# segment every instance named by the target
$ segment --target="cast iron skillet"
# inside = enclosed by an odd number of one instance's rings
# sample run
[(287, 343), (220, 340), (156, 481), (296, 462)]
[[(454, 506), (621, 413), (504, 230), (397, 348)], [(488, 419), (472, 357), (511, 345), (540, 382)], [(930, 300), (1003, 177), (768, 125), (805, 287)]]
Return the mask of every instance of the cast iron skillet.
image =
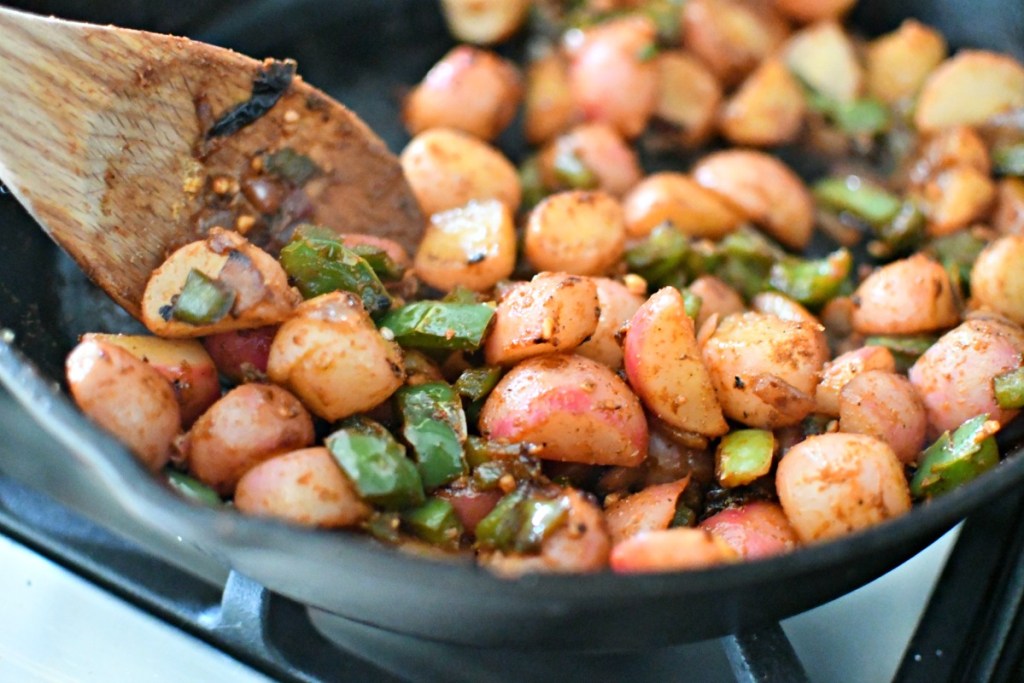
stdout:
[[(320, 610), (405, 634), (477, 646), (568, 647), (592, 650), (634, 649), (701, 639), (762, 625), (829, 601), (883, 574), (918, 552), (967, 514), (1024, 482), (1023, 439), (1011, 435), (1004, 445), (1005, 461), (970, 484), (901, 518), (844, 539), (772, 559), (705, 571), (644, 576), (531, 576), (518, 581), (501, 580), (471, 565), (415, 558), (358, 535), (309, 531), (190, 505), (159, 484), (125, 450), (79, 415), (60, 388), (63, 359), (81, 332), (131, 329), (131, 322), (85, 282), (75, 267), (45, 237), (9, 196), (0, 199), (0, 325), (14, 332), (0, 343), (0, 379), (40, 424), (60, 441), (66, 450), (0, 454), (0, 470), (66, 503), (176, 565), (201, 573), (204, 566), (222, 563), (287, 596)], [(196, 2), (175, 14), (173, 26), (196, 37), (240, 49), (254, 56), (297, 57), (304, 76), (357, 110), (397, 151), (406, 141), (396, 113), (402, 87), (415, 82), (451, 46), (434, 4), (415, 0), (291, 1), (234, 2), (230, 10), (204, 15)], [(1024, 7), (1016, 0), (864, 2), (854, 20), (869, 35), (894, 28), (904, 16), (915, 16), (940, 28), (954, 46), (983, 46), (1024, 55)], [(62, 1), (62, 15), (145, 27), (154, 26), (155, 17), (128, 1), (119, 20), (115, 4)], [(512, 153), (521, 142), (512, 133), (501, 144)], [(44, 12), (58, 3), (22, 2)]]

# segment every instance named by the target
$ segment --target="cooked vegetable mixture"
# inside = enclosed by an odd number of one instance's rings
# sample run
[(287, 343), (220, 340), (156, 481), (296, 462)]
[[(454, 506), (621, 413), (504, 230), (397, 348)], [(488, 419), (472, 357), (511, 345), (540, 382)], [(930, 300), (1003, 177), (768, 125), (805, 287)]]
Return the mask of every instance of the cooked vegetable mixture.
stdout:
[[(684, 570), (787, 552), (881, 523), (976, 477), (1000, 462), (995, 436), (1024, 405), (1024, 66), (1008, 56), (974, 50), (951, 54), (942, 36), (914, 19), (871, 41), (852, 34), (839, 23), (853, 0), (444, 0), (449, 28), (461, 42), (407, 92), (402, 115), (411, 136), (400, 163), (428, 222), (415, 255), (390, 240), (310, 224), (303, 186), (320, 172), (317, 162), (285, 146), (257, 155), (237, 176), (207, 179), (207, 208), (195, 219), (206, 238), (175, 250), (152, 275), (141, 308), (152, 337), (86, 334), (67, 359), (67, 382), (78, 405), (177, 490), (198, 501), (309, 526), (352, 529), (417, 552), (470, 557), (497, 573)], [(495, 141), (515, 121), (533, 149), (525, 158), (507, 159)], [(527, 64), (514, 64), (488, 47), (528, 30)]]

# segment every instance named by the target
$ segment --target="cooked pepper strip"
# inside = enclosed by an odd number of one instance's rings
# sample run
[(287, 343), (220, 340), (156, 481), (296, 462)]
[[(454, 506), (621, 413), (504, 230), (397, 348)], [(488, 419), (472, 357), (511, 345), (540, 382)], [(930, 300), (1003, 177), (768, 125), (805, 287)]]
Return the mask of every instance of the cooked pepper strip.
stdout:
[(223, 502), (219, 495), (211, 488), (198, 480), (182, 472), (168, 467), (165, 472), (168, 485), (188, 500), (210, 506), (222, 506)]
[(432, 382), (413, 386), (404, 387), (395, 393), (397, 407), (402, 417), (404, 438), (411, 446), (425, 489), (429, 491), (450, 482), (466, 473), (468, 469), (463, 453), (463, 443), (467, 437), (467, 426), (459, 398), (451, 386), (443, 382)]
[(699, 315), (703, 302), (702, 298), (688, 289), (681, 290), (684, 302), (684, 309), (686, 313), (690, 318), (695, 320)]
[(224, 318), (231, 310), (236, 298), (236, 293), (198, 270), (191, 269), (182, 290), (175, 298), (169, 314), (175, 319), (193, 325), (204, 325), (216, 323)]
[(667, 283), (684, 268), (685, 261), (691, 250), (688, 238), (670, 223), (665, 223), (654, 228), (645, 240), (628, 249), (625, 254), (625, 259), (630, 271), (641, 276), (654, 288), (659, 288)]
[(752, 228), (744, 227), (728, 235), (720, 242), (718, 250), (722, 261), (716, 273), (719, 277), (738, 290), (748, 299), (769, 288), (768, 281), (773, 264), (787, 256), (782, 249)]
[(384, 248), (363, 244), (355, 244), (348, 248), (354, 253), (367, 262), (380, 280), (396, 281), (401, 279), (405, 271), (404, 267), (394, 261)]
[(891, 119), (889, 109), (881, 102), (871, 98), (863, 98), (847, 103), (836, 103), (831, 112), (831, 118), (839, 129), (849, 135), (866, 135), (873, 136), (888, 130)]
[(853, 256), (844, 248), (836, 251), (821, 259), (808, 260), (791, 257), (777, 262), (772, 266), (769, 275), (769, 283), (772, 287), (803, 305), (815, 308), (820, 306), (836, 296), (852, 270)]
[(877, 239), (868, 245), (868, 252), (876, 258), (884, 259), (891, 258), (916, 248), (925, 238), (926, 219), (924, 214), (914, 201), (904, 201), (899, 210), (890, 220), (874, 226)]
[(374, 505), (386, 509), (400, 509), (417, 506), (425, 501), (423, 486), (419, 472), (414, 463), (406, 457), (405, 450), (384, 427), (366, 418), (350, 418), (341, 423), (340, 428), (325, 439), (325, 445), (358, 491), (361, 498)]
[(997, 403), (1001, 408), (1008, 409), (1024, 408), (1024, 366), (1005, 373), (994, 378), (994, 390)]
[(484, 304), (464, 304), (433, 301), (418, 301), (389, 312), (380, 320), (380, 327), (390, 329), (399, 345), (415, 348), (454, 350), (475, 350), (479, 347), (494, 314), (494, 309)]
[(423, 505), (402, 511), (401, 516), (402, 526), (415, 536), (433, 545), (448, 548), (453, 548), (457, 546), (464, 530), (450, 502), (441, 498), (432, 497), (428, 499)]
[(535, 552), (550, 534), (566, 522), (568, 515), (568, 503), (564, 497), (548, 498), (527, 491), (523, 486), (503, 498), (495, 507), (476, 527), (477, 545), (482, 548), (521, 553)]
[(999, 429), (999, 422), (988, 419), (987, 413), (968, 420), (951, 435), (947, 430), (923, 452), (918, 469), (911, 482), (911, 493), (917, 498), (931, 498), (946, 493), (975, 478), (998, 463), (999, 459), (998, 447), (993, 436)]
[(370, 316), (380, 315), (390, 308), (392, 299), (368, 262), (343, 245), (337, 236), (332, 231), (306, 224), (297, 228), (290, 243), (280, 251), (280, 263), (305, 299), (336, 291), (347, 291), (358, 295)]
[(454, 387), (458, 394), (474, 402), (484, 399), (496, 386), (502, 375), (501, 367), (489, 366), (483, 366), (474, 368), (469, 368), (463, 371), (456, 381)]
[(729, 488), (748, 484), (769, 472), (771, 468), (775, 445), (774, 435), (771, 431), (758, 429), (745, 429), (731, 432), (722, 438), (715, 455), (716, 475), (720, 484), (724, 487)]
[(872, 225), (880, 225), (893, 219), (900, 210), (903, 203), (898, 197), (870, 183), (855, 175), (851, 175), (841, 178), (825, 178), (814, 185), (813, 192), (817, 200), (834, 211), (844, 211)]

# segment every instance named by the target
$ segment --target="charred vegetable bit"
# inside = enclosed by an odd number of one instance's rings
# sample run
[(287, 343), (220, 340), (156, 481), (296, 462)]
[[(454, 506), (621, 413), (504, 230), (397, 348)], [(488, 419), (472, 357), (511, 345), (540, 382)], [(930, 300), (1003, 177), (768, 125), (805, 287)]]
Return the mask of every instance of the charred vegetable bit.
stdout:
[(413, 386), (404, 387), (396, 393), (396, 404), (402, 417), (404, 437), (411, 447), (420, 473), (424, 488), (429, 491), (451, 482), (467, 472), (462, 445), (466, 438), (466, 422), (459, 398), (451, 386), (443, 382), (434, 382)]
[(219, 495), (213, 489), (194, 478), (180, 471), (168, 467), (165, 471), (168, 484), (185, 498), (194, 502), (210, 506), (222, 506), (223, 502)]
[(405, 448), (381, 425), (366, 418), (357, 417), (348, 419), (342, 422), (339, 429), (326, 438), (325, 445), (358, 491), (361, 498), (374, 505), (389, 510), (401, 509), (421, 505), (425, 500), (423, 485), (419, 472), (414, 463), (406, 457)]
[(848, 250), (840, 249), (821, 259), (811, 260), (789, 257), (775, 263), (771, 268), (769, 275), (769, 284), (777, 290), (803, 305), (816, 308), (833, 298), (839, 293), (851, 272), (853, 261), (852, 256)]
[(890, 220), (874, 226), (877, 239), (868, 244), (868, 252), (877, 259), (888, 259), (904, 253), (908, 253), (919, 246), (924, 239), (926, 223), (924, 214), (914, 201), (904, 201), (899, 210)]
[(911, 493), (917, 498), (932, 498), (946, 493), (975, 478), (998, 463), (999, 453), (994, 434), (999, 430), (999, 423), (989, 419), (986, 413), (967, 421), (952, 434), (945, 432), (923, 452), (919, 467), (910, 484)]
[(306, 299), (335, 291), (347, 291), (358, 295), (370, 316), (378, 316), (389, 309), (393, 301), (369, 263), (354, 252), (343, 245), (335, 233), (330, 230), (307, 224), (297, 227), (290, 243), (280, 251), (280, 262), (290, 279)]
[(1013, 409), (1024, 408), (1024, 366), (995, 377), (993, 381), (996, 400), (1000, 407), (1006, 409)]
[(730, 488), (748, 484), (768, 473), (771, 468), (775, 444), (774, 434), (770, 431), (758, 429), (746, 429), (732, 432), (723, 437), (716, 452), (716, 476), (723, 487)]
[(196, 269), (191, 269), (182, 290), (173, 301), (170, 311), (170, 316), (175, 319), (193, 325), (206, 325), (216, 323), (228, 315), (234, 304), (236, 295), (234, 291)]
[(1002, 175), (1019, 177), (1024, 175), (1024, 142), (1014, 144), (996, 147), (992, 152), (992, 159), (995, 172)]
[(248, 100), (235, 106), (219, 118), (207, 132), (205, 137), (208, 141), (213, 138), (232, 134), (256, 121), (269, 111), (289, 88), (296, 71), (296, 64), (293, 60), (277, 61), (268, 60), (257, 73), (253, 80), (251, 95)]
[(283, 179), (297, 187), (301, 187), (314, 177), (323, 171), (307, 156), (299, 153), (290, 148), (284, 148), (278, 151), (264, 156), (264, 167), (266, 171)]
[(563, 497), (552, 498), (526, 487), (522, 487), (505, 496), (495, 507), (476, 527), (477, 546), (484, 549), (521, 553), (536, 552), (547, 537), (566, 522), (568, 517), (568, 501)]
[(463, 533), (463, 528), (450, 502), (440, 498), (429, 498), (423, 505), (405, 510), (400, 514), (402, 527), (418, 538), (433, 545), (446, 548), (456, 548)]
[(814, 185), (813, 192), (818, 201), (830, 209), (849, 213), (870, 225), (877, 226), (892, 220), (901, 209), (902, 203), (899, 198), (883, 189), (855, 175), (851, 175), (841, 178), (837, 177), (827, 178)]
[(494, 309), (484, 304), (463, 304), (434, 301), (418, 301), (391, 311), (380, 320), (380, 327), (390, 329), (399, 345), (413, 348), (453, 350), (476, 350), (480, 345), (494, 315)]

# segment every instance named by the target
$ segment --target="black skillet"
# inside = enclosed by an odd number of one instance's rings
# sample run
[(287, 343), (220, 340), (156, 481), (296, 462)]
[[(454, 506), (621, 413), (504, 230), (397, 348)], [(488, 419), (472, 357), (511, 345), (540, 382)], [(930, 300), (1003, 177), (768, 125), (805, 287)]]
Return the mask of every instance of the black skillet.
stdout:
[[(599, 651), (641, 648), (696, 640), (760, 626), (824, 603), (870, 581), (910, 558), (971, 512), (1024, 484), (1024, 449), (1019, 436), (1004, 442), (1005, 461), (978, 480), (901, 518), (847, 538), (773, 559), (698, 572), (637, 576), (532, 576), (516, 581), (500, 580), (473, 566), (414, 558), (354, 534), (308, 531), (189, 505), (146, 473), (129, 454), (80, 415), (60, 389), (63, 358), (82, 331), (130, 329), (133, 323), (96, 292), (9, 196), (0, 198), (0, 325), (13, 331), (0, 342), (0, 379), (40, 424), (60, 441), (66, 450), (22, 453), (0, 448), (0, 471), (56, 498), (176, 565), (200, 573), (203, 565), (223, 563), (275, 591), (324, 612), (412, 636), (481, 646), (568, 647)], [(422, 0), (262, 0), (218, 4), (213, 12), (199, 3), (91, 3), (78, 0), (27, 1), (15, 5), (62, 16), (174, 31), (233, 47), (255, 56), (296, 57), (304, 77), (358, 111), (397, 151), (406, 139), (398, 121), (397, 106), (403, 87), (415, 82), (451, 44), (433, 2)], [(868, 35), (894, 28), (903, 17), (914, 16), (941, 29), (953, 46), (986, 47), (1024, 56), (1024, 6), (1017, 0), (927, 0), (900, 2), (864, 1), (853, 22)], [(514, 132), (500, 141), (513, 155), (520, 143)]]

